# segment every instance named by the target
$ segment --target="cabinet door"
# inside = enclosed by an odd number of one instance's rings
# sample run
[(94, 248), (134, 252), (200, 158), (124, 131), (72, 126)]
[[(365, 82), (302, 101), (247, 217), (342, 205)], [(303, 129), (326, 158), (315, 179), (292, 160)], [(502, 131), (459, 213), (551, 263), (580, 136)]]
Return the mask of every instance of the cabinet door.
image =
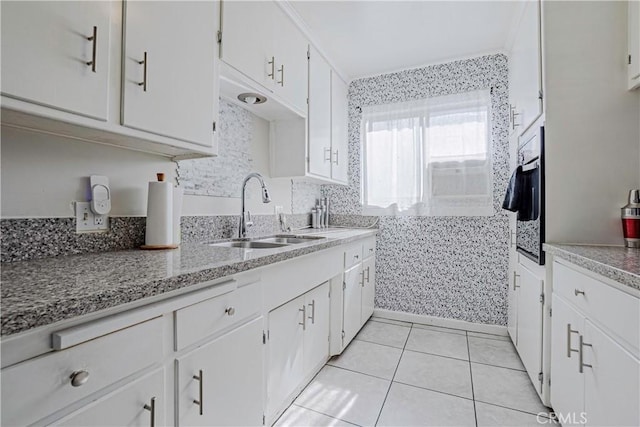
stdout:
[(314, 48), (310, 46), (309, 71), (309, 99), (308, 122), (309, 142), (308, 140), (309, 173), (329, 178), (331, 174), (331, 70), (328, 64)]
[(361, 327), (362, 293), (361, 289), (362, 287), (361, 281), (362, 277), (362, 264), (360, 262), (344, 273), (343, 320), (343, 331), (344, 335), (343, 342), (343, 347), (346, 347), (355, 336)]
[(303, 347), (304, 359), (304, 376), (308, 375), (315, 369), (328, 360), (329, 354), (330, 303), (329, 297), (330, 283), (326, 282), (305, 294), (306, 312), (307, 316)]
[(586, 425), (595, 426), (640, 426), (640, 361), (624, 349), (587, 320), (585, 323), (584, 344), (582, 348), (584, 363), (592, 367), (583, 367), (585, 386), (585, 416), (587, 420)]
[(636, 1), (628, 1), (628, 8), (628, 69), (629, 89), (633, 89), (640, 86), (640, 2)]
[(263, 407), (263, 318), (260, 317), (200, 347), (176, 361), (177, 381), (177, 424), (181, 426), (249, 426), (262, 425)]
[(54, 423), (55, 425), (87, 427), (94, 426), (135, 426), (146, 427), (153, 424), (151, 420), (153, 416), (155, 424), (160, 426), (165, 425), (165, 412), (167, 403), (164, 398), (165, 391), (164, 382), (164, 368), (161, 368), (139, 379), (96, 400), (85, 407)]
[(542, 384), (539, 380), (538, 375), (542, 370), (542, 353), (543, 305), (541, 300), (541, 296), (543, 292), (543, 281), (526, 268), (520, 265), (518, 269), (520, 275), (519, 279), (518, 298), (518, 343), (517, 348), (521, 359), (530, 378), (536, 389), (540, 392)]
[(268, 414), (273, 414), (280, 409), (284, 402), (293, 392), (303, 379), (304, 374), (303, 343), (305, 329), (306, 305), (304, 296), (301, 296), (277, 308), (269, 313), (268, 370)]
[(518, 313), (518, 295), (517, 286), (519, 286), (517, 281), (518, 277), (515, 268), (510, 262), (510, 280), (508, 290), (508, 308), (507, 328), (512, 341), (517, 346), (518, 344), (517, 323)]
[(542, 112), (542, 103), (539, 97), (541, 89), (541, 62), (540, 39), (540, 1), (529, 1), (525, 3), (519, 26), (516, 33), (509, 61), (510, 102), (514, 108), (515, 117), (511, 129), (518, 134), (522, 133)]
[(584, 332), (584, 318), (562, 299), (554, 294), (552, 300), (552, 311), (551, 372), (551, 391), (550, 400), (555, 412), (559, 414), (580, 414), (584, 409), (584, 377), (579, 371), (579, 356), (578, 352), (579, 336)]
[(274, 36), (275, 78), (275, 91), (287, 102), (297, 109), (303, 112), (307, 111), (308, 81), (308, 63), (307, 59), (308, 41), (287, 15), (278, 7), (274, 7)]
[(363, 274), (362, 285), (362, 298), (361, 317), (360, 324), (364, 325), (368, 319), (372, 316), (374, 308), (375, 292), (375, 257), (373, 256), (365, 259), (362, 265)]
[[(108, 92), (110, 29), (112, 5), (108, 2), (42, 1), (3, 1), (1, 24), (2, 94), (8, 96), (106, 121), (108, 114)], [(97, 36), (93, 40), (94, 28)]]
[(204, 146), (214, 148), (214, 122), (218, 114), (217, 73), (216, 65), (217, 51), (216, 29), (218, 25), (219, 3), (214, 1), (200, 2), (126, 1), (124, 15), (123, 91), (122, 116), (122, 125)]
[(220, 56), (224, 62), (262, 85), (273, 88), (275, 82), (276, 72), (275, 62), (271, 59), (275, 55), (273, 43), (273, 17), (277, 6), (271, 1), (244, 1), (224, 0), (221, 7), (221, 26), (222, 36)]
[(331, 175), (332, 179), (348, 184), (348, 87), (336, 73), (332, 71), (331, 76), (331, 132), (332, 166)]

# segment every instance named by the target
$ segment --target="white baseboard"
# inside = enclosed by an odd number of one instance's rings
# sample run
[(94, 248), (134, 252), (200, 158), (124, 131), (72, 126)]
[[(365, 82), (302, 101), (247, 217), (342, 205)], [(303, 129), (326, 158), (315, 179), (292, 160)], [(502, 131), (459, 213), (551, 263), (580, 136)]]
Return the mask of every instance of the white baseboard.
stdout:
[(460, 320), (443, 318), (432, 316), (424, 315), (381, 309), (374, 309), (374, 317), (384, 318), (388, 319), (415, 323), (470, 331), (504, 336), (508, 336), (507, 328), (505, 326), (484, 324), (474, 323)]

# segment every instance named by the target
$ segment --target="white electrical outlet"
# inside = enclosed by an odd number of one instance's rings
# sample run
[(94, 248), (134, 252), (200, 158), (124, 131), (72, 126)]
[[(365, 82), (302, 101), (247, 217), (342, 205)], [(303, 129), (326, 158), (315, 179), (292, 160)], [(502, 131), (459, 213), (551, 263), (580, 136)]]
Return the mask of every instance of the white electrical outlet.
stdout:
[(109, 230), (109, 219), (107, 215), (96, 215), (91, 209), (91, 202), (75, 202), (76, 230), (77, 233), (95, 232), (100, 232)]

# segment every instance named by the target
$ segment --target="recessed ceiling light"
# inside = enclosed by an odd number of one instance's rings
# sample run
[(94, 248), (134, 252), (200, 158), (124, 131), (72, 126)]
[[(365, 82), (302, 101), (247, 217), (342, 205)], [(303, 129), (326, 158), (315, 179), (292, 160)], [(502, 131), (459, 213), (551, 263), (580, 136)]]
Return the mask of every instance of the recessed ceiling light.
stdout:
[(241, 101), (248, 104), (253, 105), (265, 103), (268, 99), (266, 97), (256, 93), (243, 93), (237, 96), (237, 98)]

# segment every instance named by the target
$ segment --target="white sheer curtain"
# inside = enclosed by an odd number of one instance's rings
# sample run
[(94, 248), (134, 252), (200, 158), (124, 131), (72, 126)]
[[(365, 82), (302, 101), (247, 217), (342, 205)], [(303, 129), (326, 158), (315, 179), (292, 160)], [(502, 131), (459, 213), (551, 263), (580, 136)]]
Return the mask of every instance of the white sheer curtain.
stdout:
[(484, 216), (493, 214), (492, 199), (490, 95), (488, 90), (477, 91), (393, 104), (363, 107), (362, 136), (362, 196), (363, 214), (374, 215)]

